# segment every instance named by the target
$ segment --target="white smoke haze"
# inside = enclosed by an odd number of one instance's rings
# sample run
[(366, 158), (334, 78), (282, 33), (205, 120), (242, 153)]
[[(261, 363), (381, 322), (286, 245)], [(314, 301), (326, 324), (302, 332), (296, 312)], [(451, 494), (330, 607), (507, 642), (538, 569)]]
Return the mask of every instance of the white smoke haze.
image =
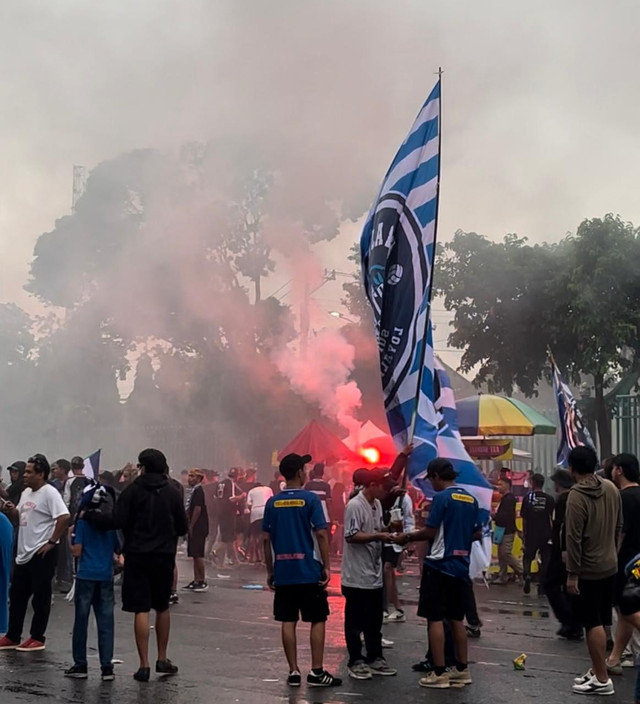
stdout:
[(279, 369), (290, 381), (293, 389), (310, 401), (317, 402), (326, 417), (338, 423), (350, 434), (356, 433), (362, 423), (354, 416), (361, 404), (361, 394), (356, 383), (347, 379), (354, 366), (355, 348), (346, 341), (338, 330), (323, 329), (309, 339), (306, 356), (299, 351), (288, 347), (274, 354), (274, 358)]
[[(497, 238), (512, 231), (536, 241), (559, 239), (582, 219), (612, 211), (638, 223), (640, 214), (635, 175), (640, 158), (640, 100), (634, 92), (640, 7), (635, 0), (621, 0), (613, 5), (590, 0), (542, 1), (529, 8), (502, 0), (443, 2), (360, 0), (151, 0), (87, 3), (80, 0), (5, 0), (0, 8), (0, 60), (5, 69), (0, 87), (0, 129), (4, 138), (0, 158), (0, 297), (40, 316), (36, 356), (61, 398), (77, 367), (47, 367), (47, 342), (69, 346), (70, 354), (99, 354), (82, 342), (89, 311), (102, 320), (128, 345), (116, 395), (122, 400), (143, 377), (178, 400), (176, 417), (197, 394), (213, 393), (221, 378), (195, 389), (190, 364), (232, 343), (237, 353), (236, 385), (248, 383), (278, 404), (284, 397), (282, 385), (246, 337), (245, 303), (255, 295), (253, 281), (240, 277), (221, 301), (218, 294), (228, 270), (214, 252), (234, 218), (231, 195), (238, 178), (255, 171), (272, 174), (261, 231), (277, 268), (261, 279), (263, 298), (290, 280), (291, 319), (283, 322), (282, 338), (267, 345), (293, 387), (349, 432), (357, 421), (359, 392), (350, 380), (355, 350), (334, 328), (327, 312), (340, 307), (340, 282), (325, 285), (309, 300), (309, 340), (306, 358), (296, 354), (302, 302), (322, 284), (325, 265), (350, 272), (347, 255), (360, 230), (352, 221), (363, 216), (391, 159), (431, 87), (439, 64), (444, 67), (443, 187), (439, 226), (442, 241), (460, 227)], [(56, 228), (75, 242), (46, 267), (69, 266), (69, 300), (89, 301), (91, 310), (46, 307), (25, 291), (37, 237)], [(85, 165), (103, 191), (69, 222), (72, 164)], [(121, 233), (121, 240), (106, 244), (86, 268), (98, 227)], [(152, 422), (137, 408), (126, 421), (137, 428)], [(36, 435), (47, 424), (24, 418)], [(99, 411), (105, 391), (86, 403)], [(111, 217), (120, 207), (124, 215), (114, 228)], [(207, 325), (211, 331), (203, 343), (198, 333)], [(160, 409), (168, 398), (159, 394), (155, 405)]]
[(612, 6), (590, 0), (544, 1), (526, 9), (503, 0), (426, 3), (413, 0), (307, 0), (220, 0), (112, 2), (5, 0), (0, 9), (0, 59), (5, 70), (0, 90), (3, 143), (0, 176), (0, 257), (13, 265), (1, 275), (0, 298), (26, 300), (20, 290), (26, 278), (34, 241), (70, 206), (71, 164), (93, 165), (133, 148), (152, 147), (163, 149), (216, 136), (259, 137), (261, 154), (275, 151), (298, 160), (300, 190), (313, 189), (319, 183), (358, 187), (365, 209), (393, 153), (430, 88), (438, 65), (445, 67), (444, 105), (446, 133), (443, 168), (444, 186), (440, 228), (444, 237), (459, 227), (498, 236), (510, 230), (539, 240), (561, 236), (583, 218), (612, 210), (637, 221), (639, 209), (632, 178), (640, 153), (640, 103), (632, 89), (638, 56), (635, 28), (640, 18), (640, 7), (635, 0), (620, 0)]

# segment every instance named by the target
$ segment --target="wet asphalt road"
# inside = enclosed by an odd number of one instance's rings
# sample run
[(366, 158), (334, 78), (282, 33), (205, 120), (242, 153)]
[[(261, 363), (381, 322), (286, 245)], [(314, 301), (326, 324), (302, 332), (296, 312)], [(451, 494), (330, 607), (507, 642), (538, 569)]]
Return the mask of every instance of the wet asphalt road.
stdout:
[[(90, 630), (90, 678), (86, 681), (71, 681), (62, 677), (62, 670), (70, 664), (70, 638), (74, 608), (56, 595), (45, 652), (32, 654), (0, 653), (0, 702), (8, 704), (64, 702), (94, 704), (207, 704), (336, 703), (417, 702), (471, 704), (536, 701), (540, 704), (582, 700), (570, 691), (573, 676), (588, 668), (585, 644), (561, 642), (555, 638), (556, 623), (548, 612), (546, 602), (534, 596), (524, 597), (516, 587), (476, 587), (481, 617), (485, 624), (481, 639), (470, 642), (474, 684), (462, 690), (430, 691), (417, 687), (418, 676), (409, 667), (424, 654), (425, 626), (415, 615), (417, 574), (407, 574), (400, 579), (409, 617), (407, 623), (385, 626), (385, 636), (395, 641), (394, 649), (386, 651), (389, 663), (399, 668), (398, 676), (359, 683), (346, 677), (346, 663), (341, 626), (342, 601), (336, 575), (330, 589), (332, 614), (329, 623), (325, 664), (333, 672), (345, 677), (344, 687), (332, 690), (288, 690), (285, 683), (287, 669), (280, 648), (278, 627), (271, 619), (271, 593), (243, 587), (262, 583), (263, 575), (259, 569), (241, 565), (229, 581), (218, 580), (212, 567), (208, 594), (181, 593), (181, 603), (172, 610), (171, 658), (180, 668), (180, 675), (170, 680), (152, 679), (147, 685), (134, 682), (130, 674), (138, 667), (130, 617), (118, 609), (116, 616), (116, 657), (124, 662), (116, 666), (116, 682), (100, 683), (94, 629)], [(624, 675), (615, 679), (616, 693), (608, 702), (632, 702), (635, 670), (626, 670)], [(300, 666), (308, 666), (307, 629), (300, 627)], [(528, 655), (524, 673), (513, 670), (512, 659), (523, 652)], [(182, 562), (183, 584), (188, 580), (189, 564)]]

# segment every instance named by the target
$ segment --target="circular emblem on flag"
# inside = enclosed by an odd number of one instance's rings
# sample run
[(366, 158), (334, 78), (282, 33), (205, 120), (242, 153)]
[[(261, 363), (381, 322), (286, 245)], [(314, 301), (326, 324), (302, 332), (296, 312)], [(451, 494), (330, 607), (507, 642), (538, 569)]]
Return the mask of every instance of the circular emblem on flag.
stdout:
[(415, 321), (421, 306), (429, 270), (425, 249), (423, 245), (421, 227), (414, 214), (407, 206), (404, 198), (397, 194), (387, 194), (378, 202), (373, 220), (368, 265), (368, 292), (376, 320), (383, 386), (386, 395), (397, 389), (411, 369), (417, 341)]
[(387, 280), (387, 283), (391, 285), (396, 285), (400, 283), (402, 279), (403, 273), (403, 268), (401, 264), (396, 264), (391, 267)]

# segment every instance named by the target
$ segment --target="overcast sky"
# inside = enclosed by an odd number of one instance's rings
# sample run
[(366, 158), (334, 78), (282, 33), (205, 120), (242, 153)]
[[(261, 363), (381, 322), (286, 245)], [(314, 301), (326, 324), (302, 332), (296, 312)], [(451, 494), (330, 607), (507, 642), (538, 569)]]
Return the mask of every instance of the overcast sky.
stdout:
[[(327, 178), (327, 165), (380, 179), (433, 83), (438, 65), (443, 65), (444, 145), (440, 237), (445, 240), (459, 227), (496, 238), (513, 231), (537, 241), (558, 239), (585, 218), (613, 212), (640, 225), (640, 97), (638, 90), (640, 3), (635, 0), (542, 0), (535, 4), (505, 0), (393, 0), (111, 0), (101, 3), (82, 0), (4, 0), (0, 5), (0, 136), (0, 300), (29, 305), (22, 290), (36, 238), (70, 209), (73, 163), (90, 168), (131, 148), (145, 147), (172, 148), (185, 141), (247, 134), (286, 145), (318, 155), (321, 178)], [(358, 232), (352, 225), (323, 253), (328, 265), (344, 269), (346, 251)], [(326, 295), (339, 299), (339, 288)]]

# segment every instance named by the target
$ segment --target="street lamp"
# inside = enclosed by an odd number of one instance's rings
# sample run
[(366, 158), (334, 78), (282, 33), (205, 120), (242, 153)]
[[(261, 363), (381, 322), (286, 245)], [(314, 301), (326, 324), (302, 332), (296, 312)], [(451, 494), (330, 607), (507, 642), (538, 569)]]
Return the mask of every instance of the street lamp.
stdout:
[(356, 321), (346, 316), (340, 312), (338, 311), (329, 311), (329, 315), (336, 318), (341, 319), (353, 324), (357, 324)]

